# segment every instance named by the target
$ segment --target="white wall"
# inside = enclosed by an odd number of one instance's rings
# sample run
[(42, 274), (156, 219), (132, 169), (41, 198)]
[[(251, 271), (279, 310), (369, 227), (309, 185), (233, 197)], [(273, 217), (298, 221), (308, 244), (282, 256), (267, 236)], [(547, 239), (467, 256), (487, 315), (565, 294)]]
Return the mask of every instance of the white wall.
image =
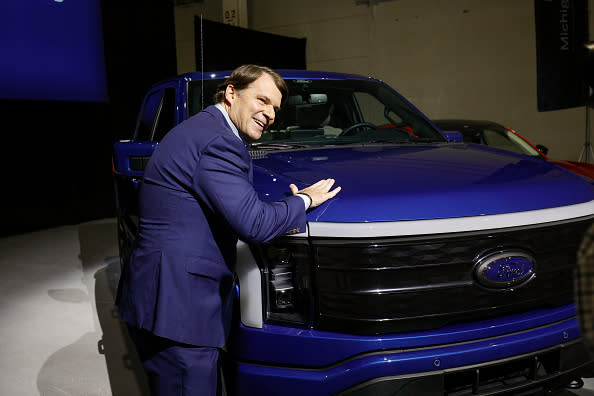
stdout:
[(549, 146), (551, 158), (578, 159), (582, 147), (585, 128), (585, 107), (544, 113), (537, 111), (536, 50), (534, 16), (534, 2), (530, 0), (451, 0), (447, 1), (433, 0), (400, 0), (379, 5), (370, 10), (373, 49), (375, 62), (374, 72), (399, 90), (432, 118), (451, 117), (486, 119), (501, 122), (515, 129), (534, 143)]
[[(374, 5), (357, 5), (357, 0), (248, 0), (248, 22), (251, 29), (294, 37), (307, 38), (306, 60), (308, 69), (348, 72), (374, 76), (389, 83), (429, 116), (435, 118), (455, 117), (494, 120), (514, 128), (534, 143), (548, 145), (552, 158), (577, 160), (583, 148), (586, 111), (584, 107), (543, 113), (537, 111), (536, 82), (536, 53), (533, 0), (399, 0), (380, 2)], [(222, 21), (219, 0), (206, 0), (200, 4), (176, 9), (176, 31), (178, 43), (178, 68), (181, 72), (195, 69), (193, 46), (193, 13), (200, 8), (205, 18)], [(254, 42), (254, 51), (262, 50)]]

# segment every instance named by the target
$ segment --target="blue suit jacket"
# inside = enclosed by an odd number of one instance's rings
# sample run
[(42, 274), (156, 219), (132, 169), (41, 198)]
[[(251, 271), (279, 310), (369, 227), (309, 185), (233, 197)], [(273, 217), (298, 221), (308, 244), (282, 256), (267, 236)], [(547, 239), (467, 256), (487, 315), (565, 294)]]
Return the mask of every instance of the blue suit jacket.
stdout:
[(232, 132), (223, 115), (217, 108), (211, 106), (172, 129), (159, 144), (147, 166), (140, 192), (140, 229), (136, 245), (128, 267), (123, 273), (118, 304), (121, 317), (133, 326), (151, 331), (158, 336), (193, 345), (222, 347), (225, 343), (230, 323), (237, 237), (248, 242), (263, 242), (294, 229), (304, 229), (306, 220), (303, 200), (293, 195), (274, 203), (265, 203), (259, 199), (252, 185), (252, 162), (245, 144)]

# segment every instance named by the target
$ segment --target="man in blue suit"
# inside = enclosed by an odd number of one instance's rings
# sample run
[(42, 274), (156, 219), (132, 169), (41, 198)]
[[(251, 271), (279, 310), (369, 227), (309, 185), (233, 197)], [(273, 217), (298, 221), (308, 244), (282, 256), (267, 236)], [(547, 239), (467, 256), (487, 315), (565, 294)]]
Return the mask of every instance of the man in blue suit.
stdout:
[(137, 243), (129, 264), (123, 275), (118, 303), (121, 318), (127, 322), (149, 380), (152, 392), (157, 395), (216, 395), (219, 351), (225, 344), (230, 326), (237, 238), (250, 242), (263, 242), (280, 235), (305, 229), (307, 209), (319, 205), (338, 194), (340, 187), (331, 190), (334, 179), (322, 180), (300, 191), (293, 185), (288, 186), (293, 195), (274, 203), (260, 201), (252, 185), (252, 162), (246, 146), (249, 141), (259, 139), (265, 129), (272, 124), (288, 90), (280, 75), (266, 67), (244, 65), (235, 70), (218, 91), (215, 99), (217, 103), (175, 127), (162, 139), (147, 166), (140, 192), (140, 225)]

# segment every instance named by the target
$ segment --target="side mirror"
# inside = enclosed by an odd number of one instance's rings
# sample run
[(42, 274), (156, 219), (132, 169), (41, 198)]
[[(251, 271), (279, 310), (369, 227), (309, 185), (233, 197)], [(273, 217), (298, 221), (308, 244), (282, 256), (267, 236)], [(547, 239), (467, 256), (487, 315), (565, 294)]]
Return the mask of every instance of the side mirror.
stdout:
[(549, 150), (548, 149), (547, 147), (543, 145), (537, 144), (536, 147), (539, 150), (544, 154), (547, 155)]
[(463, 142), (462, 132), (452, 131), (443, 131), (445, 132), (441, 132), (448, 142)]

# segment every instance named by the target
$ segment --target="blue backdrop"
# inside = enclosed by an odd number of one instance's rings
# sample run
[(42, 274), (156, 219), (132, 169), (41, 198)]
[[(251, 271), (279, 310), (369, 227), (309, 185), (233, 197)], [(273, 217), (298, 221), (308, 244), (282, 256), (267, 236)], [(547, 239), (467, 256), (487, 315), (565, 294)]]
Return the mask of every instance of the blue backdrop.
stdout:
[(104, 56), (100, 0), (3, 0), (0, 4), (0, 99), (25, 99), (102, 102), (108, 100)]

